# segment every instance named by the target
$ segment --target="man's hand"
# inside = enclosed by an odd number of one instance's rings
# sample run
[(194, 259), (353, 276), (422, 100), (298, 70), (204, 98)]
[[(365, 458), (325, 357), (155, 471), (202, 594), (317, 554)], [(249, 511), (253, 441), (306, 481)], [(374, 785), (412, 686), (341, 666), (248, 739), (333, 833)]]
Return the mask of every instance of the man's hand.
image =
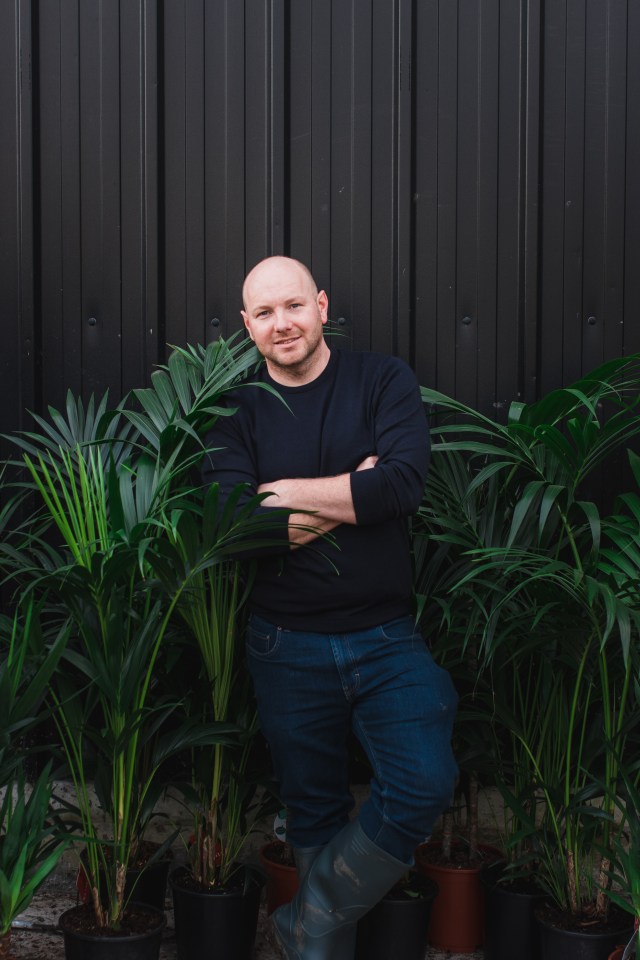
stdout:
[[(269, 494), (262, 502), (263, 506), (285, 508), (304, 512), (291, 514), (289, 521), (289, 535), (292, 546), (300, 546), (313, 540), (322, 533), (329, 531), (341, 523), (355, 524), (356, 520), (350, 485), (350, 474), (346, 473), (332, 477), (308, 478), (287, 478), (258, 485), (258, 494)], [(377, 464), (378, 457), (370, 454), (356, 467), (356, 471), (371, 469)], [(300, 525), (314, 529), (300, 529)]]

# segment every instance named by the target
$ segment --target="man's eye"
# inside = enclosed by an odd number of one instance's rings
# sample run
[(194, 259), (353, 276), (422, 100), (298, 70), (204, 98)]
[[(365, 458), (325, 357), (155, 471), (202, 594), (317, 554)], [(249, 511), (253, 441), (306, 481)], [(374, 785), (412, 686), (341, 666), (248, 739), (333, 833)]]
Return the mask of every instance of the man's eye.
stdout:
[(300, 303), (294, 303), (290, 305), (292, 309), (296, 309), (302, 306)]

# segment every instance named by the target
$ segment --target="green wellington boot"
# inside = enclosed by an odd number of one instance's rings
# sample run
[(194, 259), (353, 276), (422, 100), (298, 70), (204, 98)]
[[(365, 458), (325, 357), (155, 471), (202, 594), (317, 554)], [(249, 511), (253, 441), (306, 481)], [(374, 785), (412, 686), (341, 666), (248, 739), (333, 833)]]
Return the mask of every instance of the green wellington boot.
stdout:
[(315, 857), (297, 894), (291, 902), (277, 909), (272, 915), (275, 931), (288, 960), (353, 960), (358, 919), (372, 908), (409, 868), (410, 864), (402, 863), (372, 842), (364, 833), (357, 819), (342, 829)]

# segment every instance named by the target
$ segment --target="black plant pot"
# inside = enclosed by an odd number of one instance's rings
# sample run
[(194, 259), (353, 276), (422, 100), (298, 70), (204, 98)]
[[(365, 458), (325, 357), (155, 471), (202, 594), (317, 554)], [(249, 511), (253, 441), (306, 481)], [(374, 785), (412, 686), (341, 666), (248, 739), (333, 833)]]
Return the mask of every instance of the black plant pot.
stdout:
[(132, 904), (131, 908), (141, 912), (147, 916), (149, 929), (142, 933), (120, 934), (89, 933), (74, 928), (73, 920), (80, 910), (91, 912), (91, 907), (83, 905), (71, 908), (63, 913), (59, 920), (59, 925), (63, 932), (66, 960), (158, 960), (165, 918), (161, 911), (146, 904)]
[(484, 956), (485, 960), (512, 960), (516, 957), (520, 960), (540, 960), (541, 952), (539, 927), (535, 917), (535, 908), (544, 898), (544, 894), (533, 886), (526, 886), (524, 882), (504, 883), (499, 882), (504, 873), (504, 864), (496, 863), (482, 870), (481, 879), (484, 889), (485, 929)]
[(620, 928), (603, 933), (562, 929), (555, 920), (542, 913), (540, 906), (536, 911), (536, 916), (540, 929), (542, 960), (606, 960), (618, 945), (629, 940), (633, 931), (627, 915), (621, 917)]
[(427, 933), (432, 903), (438, 891), (437, 884), (428, 877), (412, 872), (410, 888), (415, 895), (400, 895), (396, 888), (359, 921), (355, 956), (355, 960), (424, 960), (427, 943)]
[(261, 890), (266, 878), (252, 868), (246, 874), (244, 868), (236, 876), (238, 880), (231, 889), (222, 891), (207, 891), (193, 888), (190, 871), (182, 866), (172, 873), (170, 880), (173, 896), (176, 939), (178, 960), (251, 960), (256, 933)]
[(130, 897), (136, 902), (147, 904), (163, 911), (165, 907), (165, 903), (168, 875), (171, 859), (163, 859), (152, 863), (139, 870), (128, 869), (125, 888), (125, 897)]

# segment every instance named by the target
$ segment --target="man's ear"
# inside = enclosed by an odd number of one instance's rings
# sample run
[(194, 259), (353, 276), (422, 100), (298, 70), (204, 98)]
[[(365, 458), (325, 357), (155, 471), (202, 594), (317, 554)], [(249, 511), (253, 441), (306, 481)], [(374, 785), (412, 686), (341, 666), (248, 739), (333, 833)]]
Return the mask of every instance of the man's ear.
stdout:
[(321, 317), (323, 324), (326, 324), (328, 320), (328, 298), (326, 292), (322, 289), (318, 294), (317, 300), (317, 304)]
[(240, 310), (244, 323), (245, 327), (251, 339), (254, 340), (253, 334), (252, 333), (249, 319), (247, 314), (244, 310)]

